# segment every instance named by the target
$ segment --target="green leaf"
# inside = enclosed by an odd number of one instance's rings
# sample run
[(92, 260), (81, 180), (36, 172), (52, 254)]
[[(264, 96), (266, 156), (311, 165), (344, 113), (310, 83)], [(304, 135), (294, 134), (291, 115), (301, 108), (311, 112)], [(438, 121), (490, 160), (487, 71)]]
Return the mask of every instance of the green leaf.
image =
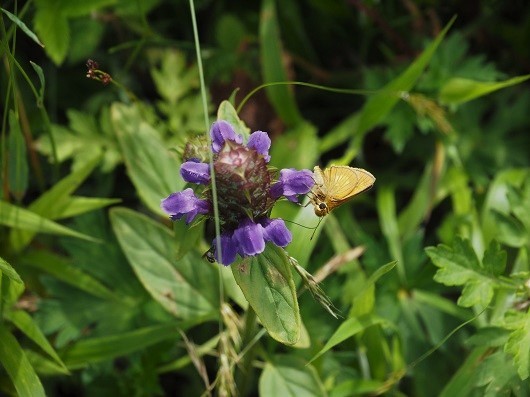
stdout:
[(41, 0), (36, 2), (36, 10), (34, 22), (35, 29), (39, 35), (44, 45), (45, 51), (55, 64), (59, 65), (63, 62), (66, 56), (70, 40), (70, 32), (67, 18), (62, 11), (60, 1), (45, 1)]
[[(263, 0), (262, 5), (260, 19), (260, 30), (259, 34), (261, 46), (261, 61), (263, 77), (266, 83), (277, 82), (284, 82), (288, 80), (282, 59), (284, 59), (281, 44), (281, 39), (275, 4), (275, 0)], [(278, 114), (290, 128), (301, 122), (303, 119), (298, 109), (292, 90), (286, 85), (275, 86), (267, 87), (266, 91), (269, 99)]]
[(441, 397), (467, 397), (471, 395), (471, 393), (475, 386), (477, 372), (477, 368), (484, 359), (484, 355), (487, 353), (488, 347), (478, 347), (471, 352), (464, 361), (456, 373), (455, 373), (439, 395)]
[(454, 16), (438, 36), (408, 68), (396, 78), (381, 89), (380, 93), (374, 95), (367, 101), (362, 110), (359, 117), (358, 128), (355, 132), (355, 137), (350, 143), (346, 153), (338, 162), (342, 164), (349, 164), (356, 155), (361, 146), (365, 134), (383, 120), (400, 99), (399, 93), (410, 91), (416, 83), (429, 63), (433, 55), (455, 20)]
[(259, 394), (262, 396), (303, 397), (319, 397), (328, 396), (321, 381), (318, 376), (317, 371), (311, 366), (305, 364), (302, 360), (286, 355), (274, 357), (274, 362), (267, 362), (259, 380)]
[(31, 61), (29, 62), (37, 74), (38, 77), (40, 82), (40, 86), (38, 98), (38, 105), (41, 106), (43, 101), (45, 88), (45, 79), (43, 71), (41, 67), (35, 63)]
[(14, 111), (10, 110), (9, 113), (9, 122), (10, 132), (9, 136), (8, 167), (8, 177), (9, 185), (14, 196), (20, 201), (24, 195), (28, 185), (28, 177), (29, 173), (28, 169), (26, 145), (20, 126)]
[(293, 128), (276, 139), (272, 147), (271, 153), (271, 164), (280, 169), (285, 168), (308, 169), (313, 169), (313, 166), (317, 163), (319, 155), (318, 148), (318, 138), (315, 126), (309, 123), (302, 121)]
[(357, 318), (350, 318), (343, 322), (333, 334), (322, 349), (317, 354), (311, 358), (310, 363), (335, 346), (347, 339), (362, 332), (373, 325), (384, 324), (388, 322), (384, 319), (373, 315), (367, 315)]
[(218, 272), (212, 265), (198, 255), (189, 254), (175, 263), (174, 256), (175, 252), (174, 239), (172, 232), (165, 227), (141, 214), (124, 208), (113, 208), (110, 213), (112, 226), (121, 247), (138, 278), (152, 297), (160, 303), (165, 309), (176, 317), (187, 318), (193, 318), (213, 313), (218, 306)]
[(237, 283), (243, 292), (245, 297), (272, 338), (282, 343), (289, 345), (295, 344), (300, 339), (301, 322), (295, 285), (292, 277), (291, 268), (286, 252), (281, 248), (273, 244), (267, 244), (264, 252), (258, 255), (241, 259), (231, 265), (232, 272)]
[(498, 82), (482, 82), (464, 78), (453, 78), (444, 84), (439, 93), (439, 99), (442, 103), (449, 104), (461, 104), (501, 89), (522, 83), (530, 78), (530, 74), (528, 75), (514, 77), (504, 81)]
[(180, 164), (165, 147), (158, 132), (142, 118), (139, 108), (116, 103), (112, 106), (111, 111), (112, 122), (118, 138), (129, 176), (135, 187), (139, 196), (149, 209), (158, 214), (165, 215), (160, 207), (161, 200), (170, 194), (183, 188), (184, 182), (178, 174)]
[(502, 243), (512, 247), (523, 247), (528, 241), (529, 235), (524, 226), (518, 219), (512, 216), (506, 215), (500, 211), (492, 210), (492, 216), (495, 221), (497, 229), (496, 239)]
[(75, 262), (62, 257), (53, 253), (45, 251), (33, 251), (23, 256), (21, 260), (25, 264), (45, 272), (64, 282), (88, 293), (96, 297), (107, 300), (119, 301), (123, 299), (117, 294), (112, 291), (96, 279), (82, 270)]
[(45, 393), (42, 385), (38, 377), (21, 347), (16, 339), (4, 326), (0, 325), (0, 361), (14, 385), (19, 397), (45, 397)]
[(1, 11), (12, 21), (30, 38), (41, 47), (45, 47), (44, 46), (40, 41), (36, 35), (29, 29), (25, 23), (20, 20), (17, 16), (6, 10), (2, 8), (0, 8)]
[(530, 374), (530, 311), (528, 311), (519, 323), (519, 327), (512, 332), (509, 337), (504, 350), (513, 356), (515, 365), (518, 373), (521, 379), (526, 380)]
[(16, 283), (23, 284), (22, 280), (18, 274), (12, 266), (2, 258), (0, 256), (0, 272)]
[(217, 120), (224, 120), (230, 123), (234, 129), (236, 133), (241, 134), (246, 142), (250, 134), (250, 130), (243, 121), (239, 118), (235, 109), (230, 102), (225, 100), (221, 102), (218, 109), (217, 116)]
[(397, 267), (399, 276), (403, 281), (406, 278), (405, 269), (399, 229), (396, 213), (394, 191), (388, 186), (383, 186), (377, 189), (377, 206), (382, 232), (386, 239), (393, 259), (397, 261)]
[(434, 277), (435, 280), (446, 285), (463, 285), (464, 289), (461, 296), (458, 301), (459, 306), (469, 307), (476, 305), (483, 307), (487, 306), (493, 298), (494, 289), (498, 287), (500, 282), (497, 278), (504, 270), (506, 262), (506, 251), (501, 251), (497, 242), (493, 241), (485, 252), (483, 262), (480, 263), (468, 240), (463, 240), (457, 237), (453, 243), (453, 247), (451, 247), (441, 244), (436, 247), (427, 247), (426, 252), (432, 261), (439, 269)]
[(3, 201), (0, 201), (0, 224), (17, 229), (31, 231), (37, 233), (43, 233), (54, 234), (78, 238), (94, 242), (98, 242), (98, 240), (84, 234), (75, 231), (50, 220), (44, 218), (31, 211), (24, 209)]
[(54, 349), (48, 341), (31, 316), (27, 312), (20, 310), (15, 310), (7, 313), (8, 319), (23, 333), (34, 342), (56, 362), (64, 371), (68, 372), (65, 366)]
[(141, 328), (133, 331), (107, 336), (87, 339), (77, 342), (72, 346), (64, 349), (61, 355), (67, 367), (71, 369), (80, 368), (90, 364), (112, 359), (116, 357), (123, 356), (150, 346), (165, 340), (175, 340), (180, 338), (178, 330), (177, 324), (173, 323), (165, 324)]

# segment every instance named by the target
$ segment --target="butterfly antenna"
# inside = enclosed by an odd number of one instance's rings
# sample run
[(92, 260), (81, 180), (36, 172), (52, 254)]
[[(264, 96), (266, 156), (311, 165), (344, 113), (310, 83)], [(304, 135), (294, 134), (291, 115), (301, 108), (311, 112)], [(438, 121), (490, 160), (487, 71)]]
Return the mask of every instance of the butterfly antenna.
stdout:
[(311, 227), (295, 222), (290, 220), (284, 219), (285, 222), (288, 222), (299, 226), (307, 229), (311, 229), (313, 230), (317, 228), (318, 227), (318, 223), (316, 227)]

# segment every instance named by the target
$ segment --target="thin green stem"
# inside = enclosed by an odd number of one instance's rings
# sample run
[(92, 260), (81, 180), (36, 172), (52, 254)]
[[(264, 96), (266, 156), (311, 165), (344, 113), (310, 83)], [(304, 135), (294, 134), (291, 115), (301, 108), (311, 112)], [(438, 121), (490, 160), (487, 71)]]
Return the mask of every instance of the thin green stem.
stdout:
[(353, 95), (369, 95), (382, 92), (381, 90), (373, 90), (351, 89), (347, 89), (331, 87), (324, 86), (305, 82), (295, 81), (286, 81), (282, 82), (272, 82), (263, 84), (253, 89), (250, 93), (246, 95), (240, 103), (237, 108), (237, 113), (239, 113), (248, 100), (257, 92), (262, 89), (268, 87), (280, 85), (296, 85), (305, 86), (331, 92), (338, 93)]

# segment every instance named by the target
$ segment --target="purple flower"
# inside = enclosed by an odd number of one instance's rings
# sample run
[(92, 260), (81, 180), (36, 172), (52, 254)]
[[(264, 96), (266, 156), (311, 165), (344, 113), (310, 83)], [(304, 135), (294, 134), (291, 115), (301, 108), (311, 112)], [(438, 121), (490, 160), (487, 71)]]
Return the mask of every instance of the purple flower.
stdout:
[(271, 193), (273, 197), (278, 198), (283, 195), (289, 200), (293, 202), (298, 202), (298, 198), (297, 195), (302, 194), (307, 194), (315, 184), (311, 171), (305, 170), (298, 171), (293, 168), (290, 169), (282, 169), (280, 172), (280, 177), (278, 182), (271, 187)]
[(191, 188), (188, 188), (181, 192), (173, 193), (161, 201), (161, 207), (165, 212), (169, 214), (172, 220), (180, 219), (182, 216), (186, 215), (186, 222), (187, 224), (191, 223), (198, 214), (207, 214), (210, 210), (210, 204), (208, 201), (197, 198)]
[(217, 154), (222, 148), (227, 140), (232, 141), (238, 144), (242, 144), (242, 135), (236, 134), (232, 126), (227, 122), (223, 120), (218, 121), (214, 122), (211, 128), (210, 133), (212, 141), (212, 151)]
[(265, 218), (261, 223), (263, 227), (263, 234), (265, 241), (269, 241), (273, 242), (276, 246), (284, 247), (288, 245), (292, 240), (292, 236), (291, 232), (287, 228), (283, 220), (279, 218), (273, 219)]
[(265, 248), (265, 242), (263, 232), (263, 227), (259, 224), (254, 223), (253, 221), (247, 218), (241, 222), (238, 228), (234, 232), (234, 238), (239, 245), (238, 250), (242, 256), (252, 256), (263, 252)]
[(235, 260), (237, 253), (238, 249), (237, 244), (234, 240), (232, 234), (224, 233), (220, 235), (221, 248), (221, 252), (222, 258), (219, 258), (216, 248), (217, 248), (217, 237), (213, 239), (212, 245), (215, 251), (215, 257), (216, 261), (226, 266), (231, 264)]
[(268, 153), (271, 145), (271, 141), (267, 133), (262, 131), (254, 131), (250, 136), (246, 147), (256, 150), (259, 154), (263, 155), (266, 162), (268, 163), (270, 160), (270, 156)]
[(180, 169), (180, 173), (183, 179), (187, 182), (195, 183), (200, 184), (208, 184), (210, 180), (210, 171), (209, 164), (200, 162), (197, 160), (193, 159), (187, 161), (182, 164)]

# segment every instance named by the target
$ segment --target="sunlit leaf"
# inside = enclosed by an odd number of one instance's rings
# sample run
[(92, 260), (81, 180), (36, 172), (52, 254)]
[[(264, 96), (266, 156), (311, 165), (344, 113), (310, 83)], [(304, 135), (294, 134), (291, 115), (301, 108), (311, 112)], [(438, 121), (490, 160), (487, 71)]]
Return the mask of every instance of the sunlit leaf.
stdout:
[(241, 259), (232, 264), (231, 268), (235, 279), (249, 303), (256, 313), (262, 324), (273, 338), (282, 343), (292, 345), (300, 339), (301, 322), (295, 285), (293, 279), (291, 269), (287, 255), (283, 249), (273, 244), (267, 244), (264, 252), (258, 255)]

